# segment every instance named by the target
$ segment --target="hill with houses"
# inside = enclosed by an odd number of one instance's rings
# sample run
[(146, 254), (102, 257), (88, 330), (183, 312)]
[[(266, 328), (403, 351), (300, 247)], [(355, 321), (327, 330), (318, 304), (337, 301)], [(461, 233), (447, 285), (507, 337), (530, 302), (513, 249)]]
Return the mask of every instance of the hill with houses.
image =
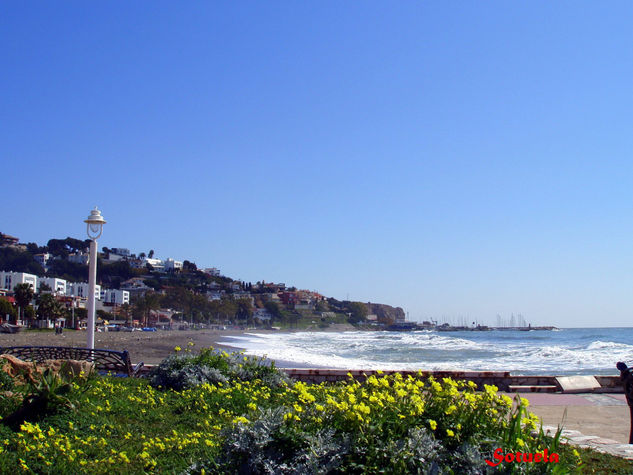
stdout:
[[(326, 328), (333, 324), (348, 323), (359, 326), (379, 328), (406, 319), (402, 308), (377, 303), (342, 301), (324, 296), (317, 291), (300, 289), (281, 283), (261, 281), (255, 283), (236, 280), (224, 275), (216, 268), (200, 268), (192, 261), (157, 257), (155, 251), (133, 253), (128, 248), (103, 248), (98, 255), (97, 278), (98, 286), (96, 307), (100, 322), (116, 323), (128, 327), (134, 326), (155, 327), (226, 325), (307, 328)], [(66, 326), (80, 326), (85, 318), (88, 279), (89, 241), (72, 238), (50, 240), (44, 245), (20, 242), (19, 238), (0, 233), (0, 319), (18, 321), (33, 326), (49, 326), (56, 320)]]

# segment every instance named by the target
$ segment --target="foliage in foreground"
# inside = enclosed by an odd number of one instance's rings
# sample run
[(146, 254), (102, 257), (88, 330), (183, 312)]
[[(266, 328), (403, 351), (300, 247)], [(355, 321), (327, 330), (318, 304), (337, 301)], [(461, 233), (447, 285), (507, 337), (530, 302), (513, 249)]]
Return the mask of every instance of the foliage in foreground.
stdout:
[(247, 356), (237, 352), (229, 354), (225, 352), (217, 352), (210, 348), (201, 350), (198, 354), (194, 354), (189, 351), (181, 352), (179, 347), (175, 347), (178, 351), (165, 359), (150, 374), (150, 383), (154, 388), (181, 390), (191, 388), (206, 383), (210, 384), (225, 383), (229, 381), (258, 381), (271, 386), (277, 386), (289, 382), (286, 374), (275, 367), (274, 361), (269, 361), (265, 359), (252, 356)]
[[(66, 395), (73, 405), (60, 405), (59, 410), (36, 422), (24, 422), (16, 432), (0, 423), (0, 473), (13, 473), (18, 469), (38, 473), (232, 473), (526, 473), (567, 473), (578, 469), (578, 458), (569, 447), (558, 446), (558, 440), (545, 437), (537, 428), (536, 418), (527, 413), (523, 400), (514, 406), (509, 398), (498, 395), (492, 386), (478, 393), (474, 385), (450, 380), (420, 380), (399, 375), (370, 377), (363, 384), (353, 380), (334, 385), (312, 385), (278, 382), (266, 385), (259, 377), (236, 379), (232, 362), (243, 360), (243, 355), (207, 354), (196, 360), (190, 355), (169, 361), (188, 361), (180, 369), (214, 361), (216, 370), (228, 381), (200, 382), (180, 391), (154, 387), (146, 380), (103, 377)], [(495, 470), (484, 463), (499, 446), (507, 452), (539, 452), (547, 448), (560, 454), (560, 464), (501, 463)], [(14, 397), (0, 397), (0, 416), (6, 417), (18, 405)]]

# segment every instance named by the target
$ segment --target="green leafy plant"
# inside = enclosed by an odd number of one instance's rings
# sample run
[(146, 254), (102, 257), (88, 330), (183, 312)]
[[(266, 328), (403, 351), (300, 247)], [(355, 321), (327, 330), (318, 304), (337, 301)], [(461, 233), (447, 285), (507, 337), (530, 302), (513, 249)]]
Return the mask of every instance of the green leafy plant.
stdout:
[(0, 371), (0, 391), (9, 391), (13, 389), (15, 384), (14, 379), (7, 373), (1, 370)]
[(212, 348), (204, 349), (197, 354), (185, 351), (181, 354), (179, 346), (178, 351), (161, 362), (150, 374), (150, 382), (153, 387), (178, 390), (188, 389), (206, 383), (210, 384), (225, 383), (230, 380), (249, 381), (260, 380), (269, 385), (277, 386), (288, 381), (286, 374), (276, 368), (274, 362), (259, 357), (247, 356), (240, 352), (229, 353), (216, 351)]
[(16, 387), (16, 392), (22, 396), (22, 404), (13, 412), (0, 421), (14, 430), (18, 430), (23, 423), (37, 421), (48, 415), (55, 413), (63, 408), (74, 410), (75, 404), (70, 397), (76, 385), (74, 376), (70, 376), (63, 366), (61, 371), (57, 373), (48, 368), (41, 373), (30, 374), (26, 375), (26, 384)]

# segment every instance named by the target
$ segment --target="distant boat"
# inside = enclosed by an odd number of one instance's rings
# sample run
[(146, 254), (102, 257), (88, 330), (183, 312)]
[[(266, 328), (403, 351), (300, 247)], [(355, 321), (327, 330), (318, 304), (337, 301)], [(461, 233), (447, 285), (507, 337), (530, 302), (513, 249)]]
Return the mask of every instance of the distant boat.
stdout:
[(23, 330), (24, 326), (20, 325), (15, 325), (7, 323), (2, 323), (4, 324), (0, 324), (0, 333), (4, 333), (13, 334), (20, 332)]

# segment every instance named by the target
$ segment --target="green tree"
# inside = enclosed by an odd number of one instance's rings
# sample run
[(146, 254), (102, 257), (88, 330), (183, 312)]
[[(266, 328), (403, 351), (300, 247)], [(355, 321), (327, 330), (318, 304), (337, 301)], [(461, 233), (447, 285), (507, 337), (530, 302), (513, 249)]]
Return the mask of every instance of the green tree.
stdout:
[(368, 314), (368, 310), (365, 304), (361, 302), (350, 302), (347, 307), (350, 314), (349, 319), (348, 319), (350, 323), (358, 323), (364, 321)]
[(46, 283), (43, 282), (40, 284), (39, 293), (47, 292), (51, 292), (52, 290), (52, 288)]
[(125, 320), (125, 326), (129, 325), (130, 317), (132, 313), (132, 308), (130, 304), (128, 303), (124, 303), (120, 308), (120, 313), (124, 316)]
[(140, 298), (134, 303), (133, 310), (133, 314), (142, 322), (144, 326), (148, 326), (149, 323), (150, 311), (160, 309), (161, 299), (159, 294), (152, 292), (147, 292), (144, 296)]
[(150, 250), (148, 254), (148, 258), (152, 259), (154, 255), (154, 250), (152, 250), (154, 249)]
[(236, 311), (236, 315), (238, 319), (244, 320), (248, 323), (248, 322), (252, 322), (252, 318), (254, 311), (254, 309), (250, 299), (245, 298), (241, 298), (235, 301), (237, 307)]
[(237, 305), (235, 301), (231, 298), (222, 298), (220, 301), (219, 314), (224, 317), (225, 322), (228, 323), (230, 319), (234, 318), (237, 311)]
[(23, 317), (23, 319), (28, 322), (34, 321), (36, 317), (36, 313), (32, 305), (29, 305), (24, 308)]
[(37, 300), (37, 315), (39, 319), (46, 320), (53, 320), (56, 318), (61, 317), (64, 313), (63, 307), (61, 303), (51, 294), (46, 293), (38, 295)]
[(207, 306), (207, 310), (210, 315), (214, 317), (214, 321), (217, 323), (221, 322), (220, 321), (220, 311), (221, 301), (219, 300), (212, 300), (208, 302)]
[(264, 308), (272, 315), (273, 319), (282, 320), (283, 318), (283, 313), (279, 304), (273, 301), (269, 301), (264, 304)]
[(16, 318), (17, 314), (16, 308), (8, 301), (6, 299), (0, 298), (0, 318), (3, 319), (7, 318), (8, 321)]
[(197, 267), (196, 264), (187, 260), (186, 260), (184, 261), (183, 262), (183, 271), (189, 272), (193, 272), (197, 271)]
[(13, 248), (8, 247), (0, 248), (0, 269), (9, 269), (15, 272), (25, 272), (37, 275), (44, 275), (45, 272), (43, 267), (35, 261), (32, 253), (28, 252), (24, 252)]
[(23, 283), (17, 285), (14, 289), (14, 297), (20, 311), (20, 316), (22, 319), (24, 308), (30, 304), (34, 296), (34, 292), (32, 286), (29, 284)]
[(77, 322), (88, 319), (87, 318), (87, 310), (86, 308), (76, 307), (74, 311), (75, 318), (75, 322)]

